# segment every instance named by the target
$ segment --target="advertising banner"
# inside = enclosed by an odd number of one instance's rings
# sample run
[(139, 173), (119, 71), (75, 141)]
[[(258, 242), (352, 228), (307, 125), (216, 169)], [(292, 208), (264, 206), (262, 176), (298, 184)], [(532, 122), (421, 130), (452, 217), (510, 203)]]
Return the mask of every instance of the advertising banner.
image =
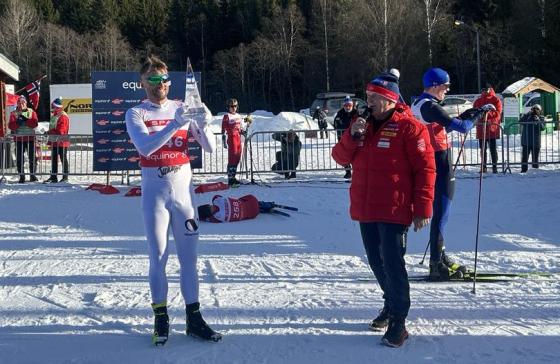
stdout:
[[(92, 126), (94, 151), (93, 152), (93, 171), (109, 171), (140, 170), (139, 162), (140, 158), (126, 131), (125, 114), (128, 109), (141, 103), (146, 99), (146, 94), (141, 85), (138, 72), (92, 72), (92, 103), (93, 115)], [(182, 101), (185, 96), (186, 78), (186, 72), (170, 72), (171, 84), (168, 99), (173, 100), (178, 100)], [(202, 151), (200, 145), (189, 135), (188, 151), (192, 168), (202, 168)], [(200, 73), (196, 71), (195, 76), (198, 84), (200, 84)]]

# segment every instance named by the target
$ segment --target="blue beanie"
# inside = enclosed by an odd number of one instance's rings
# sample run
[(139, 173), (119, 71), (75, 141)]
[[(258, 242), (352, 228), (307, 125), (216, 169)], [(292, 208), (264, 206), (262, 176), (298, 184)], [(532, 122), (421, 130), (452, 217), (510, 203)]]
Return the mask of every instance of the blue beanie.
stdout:
[(344, 100), (343, 106), (344, 105), (353, 105), (353, 101), (351, 97), (350, 96), (346, 96)]
[(62, 108), (63, 106), (62, 99), (61, 97), (57, 97), (51, 104), (52, 107), (55, 108)]
[(448, 73), (444, 70), (440, 68), (430, 68), (424, 73), (423, 78), (423, 84), (424, 88), (427, 88), (444, 84), (450, 85), (450, 78)]
[(370, 81), (366, 87), (366, 91), (373, 92), (378, 94), (395, 103), (399, 101), (400, 94), (399, 85), (398, 86), (399, 79), (394, 74), (388, 73), (382, 73)]

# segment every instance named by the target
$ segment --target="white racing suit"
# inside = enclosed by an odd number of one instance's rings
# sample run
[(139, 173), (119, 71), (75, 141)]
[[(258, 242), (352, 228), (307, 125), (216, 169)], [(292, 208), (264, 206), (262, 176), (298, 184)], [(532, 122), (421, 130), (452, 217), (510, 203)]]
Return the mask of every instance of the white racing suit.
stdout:
[(167, 301), (168, 285), (165, 269), (169, 254), (168, 231), (170, 226), (175, 240), (180, 270), (180, 288), (186, 304), (197, 302), (199, 290), (197, 268), (198, 221), (193, 204), (192, 174), (188, 156), (188, 134), (192, 135), (205, 151), (213, 152), (215, 148), (215, 141), (206, 123), (212, 116), (207, 108), (205, 122), (189, 121), (182, 128), (175, 118), (176, 110), (183, 106), (182, 102), (167, 100), (162, 106), (148, 101), (128, 110), (126, 114), (127, 131), (140, 155), (142, 171), (142, 204), (144, 223), (149, 250), (149, 280), (153, 304), (158, 304)]

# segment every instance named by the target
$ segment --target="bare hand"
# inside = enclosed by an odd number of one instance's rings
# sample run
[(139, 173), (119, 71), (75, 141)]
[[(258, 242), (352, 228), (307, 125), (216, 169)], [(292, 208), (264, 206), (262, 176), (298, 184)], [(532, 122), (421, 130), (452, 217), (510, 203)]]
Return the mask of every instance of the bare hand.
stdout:
[(360, 117), (352, 124), (351, 129), (351, 134), (354, 139), (356, 139), (364, 135), (367, 127), (366, 120)]
[(415, 232), (418, 231), (429, 224), (431, 219), (429, 218), (419, 217), (415, 216), (417, 217), (413, 217), (413, 221), (414, 229)]

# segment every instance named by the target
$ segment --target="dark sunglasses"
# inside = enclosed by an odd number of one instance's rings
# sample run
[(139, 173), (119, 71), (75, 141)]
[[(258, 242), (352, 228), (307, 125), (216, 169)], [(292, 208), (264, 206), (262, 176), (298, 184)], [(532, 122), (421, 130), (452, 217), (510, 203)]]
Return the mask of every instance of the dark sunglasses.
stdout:
[(236, 108), (239, 106), (237, 105), (229, 105), (229, 108)]
[(171, 81), (168, 74), (163, 74), (161, 75), (153, 75), (147, 78), (148, 83), (153, 86), (156, 86), (160, 84), (161, 83), (167, 83)]

